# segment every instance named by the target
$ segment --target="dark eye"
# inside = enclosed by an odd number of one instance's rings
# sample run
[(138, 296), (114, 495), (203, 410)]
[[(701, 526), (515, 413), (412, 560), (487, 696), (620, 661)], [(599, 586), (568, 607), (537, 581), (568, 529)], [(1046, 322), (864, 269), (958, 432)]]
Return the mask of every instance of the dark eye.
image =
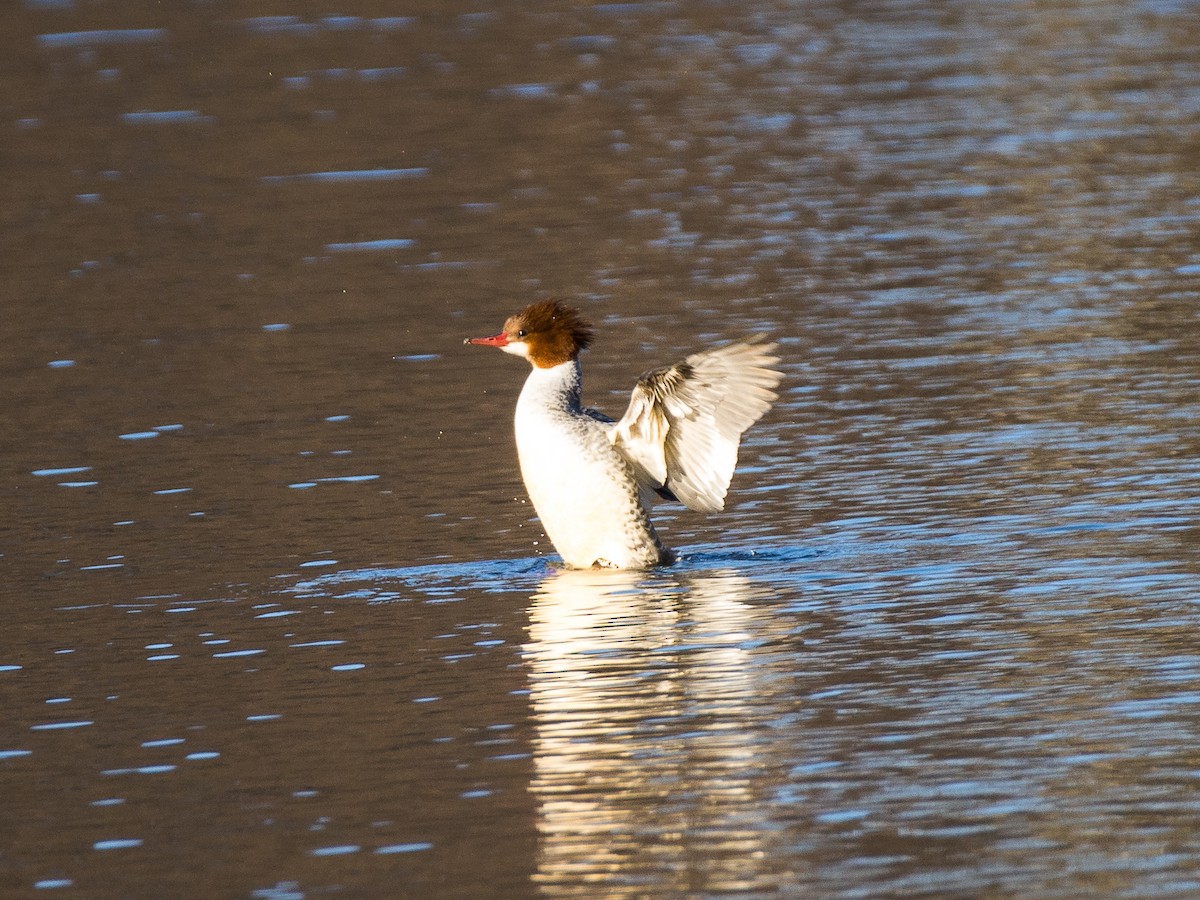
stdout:
[(520, 329), (522, 330), (518, 330), (517, 335), (518, 338), (523, 338), (527, 335), (527, 331), (524, 329)]

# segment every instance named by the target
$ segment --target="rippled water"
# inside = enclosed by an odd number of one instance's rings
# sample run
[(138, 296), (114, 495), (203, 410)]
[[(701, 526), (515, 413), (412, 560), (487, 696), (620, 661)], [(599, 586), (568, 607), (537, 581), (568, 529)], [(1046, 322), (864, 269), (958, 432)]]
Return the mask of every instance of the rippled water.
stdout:
[[(4, 193), (0, 209), (2, 472), (0, 558), (7, 625), (0, 640), (0, 894), (100, 896), (797, 896), (1192, 897), (1200, 895), (1197, 606), (1200, 421), (1200, 34), (1190, 5), (1170, 2), (783, 2), (461, 6), (427, 3), (296, 9), (25, 0), (0, 28)], [(656, 516), (682, 562), (650, 574), (560, 570), (523, 497), (509, 428), (523, 364), (460, 344), (546, 292), (575, 299), (601, 327), (585, 365), (590, 402), (616, 414), (638, 372), (714, 342), (761, 330), (780, 340), (787, 376), (779, 404), (748, 436), (727, 512), (707, 519), (664, 505)]]

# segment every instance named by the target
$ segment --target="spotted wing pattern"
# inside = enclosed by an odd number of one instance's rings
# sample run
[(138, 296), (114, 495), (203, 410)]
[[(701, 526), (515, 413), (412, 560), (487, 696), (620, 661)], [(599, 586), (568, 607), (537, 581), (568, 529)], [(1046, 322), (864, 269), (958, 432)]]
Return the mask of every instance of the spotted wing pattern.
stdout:
[(783, 376), (774, 368), (780, 361), (773, 353), (776, 346), (761, 335), (720, 348), (699, 352), (674, 365), (646, 373), (636, 383), (629, 406), (610, 434), (614, 445), (632, 465), (640, 485), (659, 492), (668, 491), (694, 511), (721, 510), (737, 460), (741, 434), (765, 413), (777, 396), (775, 390)]

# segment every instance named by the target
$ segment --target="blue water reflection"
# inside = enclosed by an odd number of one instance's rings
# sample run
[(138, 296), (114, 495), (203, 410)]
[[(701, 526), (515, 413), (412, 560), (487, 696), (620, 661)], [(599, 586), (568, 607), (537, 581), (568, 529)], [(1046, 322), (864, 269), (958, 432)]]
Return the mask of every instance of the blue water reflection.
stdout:
[[(0, 896), (63, 888), (124, 896), (206, 889), (223, 896), (1007, 896), (1200, 897), (1197, 809), (1200, 344), (1196, 334), (1200, 21), (1183, 2), (659, 2), (245, 10), (203, 4), (123, 5), (27, 0), (8, 9), (0, 38), (7, 87), (2, 396), (4, 628), (0, 634), (0, 762), (6, 810)], [(510, 429), (521, 373), (511, 360), (462, 356), (461, 338), (544, 293), (574, 299), (596, 320), (587, 401), (617, 412), (639, 370), (755, 330), (779, 337), (788, 379), (779, 403), (747, 437), (727, 510), (705, 519), (664, 504), (655, 515), (683, 560), (658, 573), (577, 573), (558, 569), (521, 489)]]

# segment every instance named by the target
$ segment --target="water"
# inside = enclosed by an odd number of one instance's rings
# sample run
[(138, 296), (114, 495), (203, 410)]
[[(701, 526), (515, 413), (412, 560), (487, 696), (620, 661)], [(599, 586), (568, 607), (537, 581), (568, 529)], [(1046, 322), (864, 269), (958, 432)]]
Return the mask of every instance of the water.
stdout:
[[(7, 625), (0, 640), (1, 893), (14, 895), (581, 897), (834, 896), (1192, 897), (1200, 894), (1196, 520), (1200, 498), (1200, 244), (1200, 62), (1191, 7), (1172, 3), (645, 3), (511, 7), (373, 4), (277, 12), (26, 0), (0, 30), (6, 100), (0, 278), (3, 284), (0, 564)], [(728, 511), (708, 519), (664, 505), (655, 518), (683, 561), (660, 573), (569, 572), (558, 569), (519, 486), (509, 427), (523, 363), (460, 343), (544, 293), (575, 299), (602, 329), (585, 363), (589, 401), (615, 415), (637, 373), (713, 342), (763, 330), (780, 341), (787, 377), (780, 402), (747, 436)]]

